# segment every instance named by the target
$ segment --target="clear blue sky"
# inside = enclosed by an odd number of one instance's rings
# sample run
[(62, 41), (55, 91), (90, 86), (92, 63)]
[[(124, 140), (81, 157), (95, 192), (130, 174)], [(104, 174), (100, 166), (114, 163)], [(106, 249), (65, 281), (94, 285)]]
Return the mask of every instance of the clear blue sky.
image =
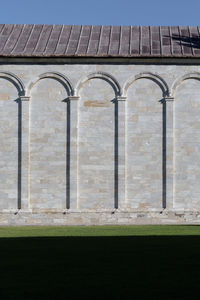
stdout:
[(36, 0), (1, 0), (0, 15), (0, 23), (39, 24), (62, 24), (105, 25), (200, 25), (200, 0), (117, 0)]

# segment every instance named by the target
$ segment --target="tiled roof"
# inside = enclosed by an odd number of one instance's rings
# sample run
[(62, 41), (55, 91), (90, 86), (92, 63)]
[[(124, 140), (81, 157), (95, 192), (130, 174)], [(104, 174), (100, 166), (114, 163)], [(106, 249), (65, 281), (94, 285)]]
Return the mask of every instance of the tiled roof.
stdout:
[(52, 25), (12, 25), (0, 24), (0, 56), (17, 57), (23, 56), (24, 57), (51, 57), (55, 56), (62, 57), (72, 57), (76, 56), (89, 57), (150, 57), (154, 56), (159, 57), (200, 57), (200, 27), (184, 26), (179, 27), (177, 26), (123, 26), (84, 26)]

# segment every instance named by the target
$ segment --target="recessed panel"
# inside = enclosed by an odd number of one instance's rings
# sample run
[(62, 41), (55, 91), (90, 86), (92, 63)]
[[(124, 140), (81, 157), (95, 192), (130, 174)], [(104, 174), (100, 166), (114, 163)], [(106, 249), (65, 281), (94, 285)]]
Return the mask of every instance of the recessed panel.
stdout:
[(79, 135), (78, 139), (79, 167), (79, 206), (83, 209), (106, 209), (114, 207), (115, 199), (114, 200), (115, 194), (114, 190), (115, 186), (115, 139), (117, 138), (115, 135), (115, 123), (117, 119), (114, 100), (115, 96), (114, 91), (110, 84), (101, 79), (92, 79), (85, 84), (82, 88), (79, 106)]
[(139, 79), (130, 86), (128, 91), (127, 106), (127, 162), (126, 166), (127, 170), (127, 202), (130, 207), (140, 210), (153, 209), (159, 209), (162, 207), (163, 199), (163, 176), (162, 172), (163, 152), (162, 146), (163, 138), (163, 109), (161, 101), (162, 97), (162, 92), (159, 86), (150, 79)]
[(30, 106), (30, 187), (30, 202), (32, 208), (43, 209), (62, 209), (66, 208), (66, 149), (67, 141), (66, 137), (67, 133), (66, 129), (67, 119), (67, 105), (65, 101), (67, 94), (65, 88), (57, 81), (53, 79), (44, 79), (40, 81), (33, 87)]
[(198, 80), (190, 79), (184, 81), (177, 89), (175, 99), (175, 207), (182, 209), (200, 209), (200, 83)]
[(18, 189), (21, 187), (18, 187), (19, 178), (20, 174), (18, 174), (19, 161), (18, 160), (18, 141), (18, 113), (20, 118), (18, 101), (14, 101), (18, 99), (18, 93), (16, 88), (10, 81), (1, 78), (0, 81), (0, 209), (17, 209), (18, 205)]

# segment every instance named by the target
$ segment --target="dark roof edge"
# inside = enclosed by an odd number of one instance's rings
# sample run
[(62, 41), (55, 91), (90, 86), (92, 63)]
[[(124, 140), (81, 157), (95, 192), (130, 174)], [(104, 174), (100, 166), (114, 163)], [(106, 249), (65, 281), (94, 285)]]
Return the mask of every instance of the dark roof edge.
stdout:
[(31, 54), (33, 55), (25, 54), (20, 54), (16, 55), (8, 54), (0, 54), (0, 58), (50, 58), (64, 58), (77, 59), (75, 58), (90, 59), (88, 58), (96, 59), (101, 58), (108, 59), (112, 58), (113, 59), (121, 59), (119, 58), (126, 59), (133, 59), (138, 58), (143, 59), (160, 58), (158, 59), (171, 58), (169, 59), (176, 58), (182, 58), (195, 59), (200, 58), (200, 54), (194, 56), (194, 55), (175, 54), (163, 55), (153, 55), (155, 54), (147, 55), (117, 55), (119, 56), (108, 54), (110, 55), (105, 54), (91, 55), (80, 54), (70, 55), (50, 54), (52, 55), (38, 54)]
[(0, 56), (0, 64), (58, 64), (111, 64), (109, 65), (116, 64), (132, 64), (145, 65), (149, 64), (160, 65), (200, 65), (200, 57), (174, 57), (168, 56), (170, 57), (140, 57), (142, 56), (134, 57), (77, 57), (59, 57), (61, 56), (55, 57), (56, 56), (51, 57), (21, 56), (16, 57), (4, 56)]

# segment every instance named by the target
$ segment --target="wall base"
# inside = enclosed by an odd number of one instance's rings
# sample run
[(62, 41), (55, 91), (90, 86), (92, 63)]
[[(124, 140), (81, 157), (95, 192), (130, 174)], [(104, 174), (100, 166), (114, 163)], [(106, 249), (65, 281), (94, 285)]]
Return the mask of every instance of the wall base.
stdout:
[(83, 212), (77, 211), (66, 211), (54, 212), (50, 211), (42, 212), (35, 212), (29, 211), (17, 210), (15, 211), (6, 211), (0, 212), (0, 226), (18, 226), (39, 225), (43, 226), (46, 225), (50, 226), (77, 225), (143, 225), (147, 224), (151, 225), (155, 224), (200, 224), (200, 211), (180, 211), (174, 210), (150, 211), (122, 211), (118, 210), (114, 211), (103, 211), (95, 212), (87, 211)]

